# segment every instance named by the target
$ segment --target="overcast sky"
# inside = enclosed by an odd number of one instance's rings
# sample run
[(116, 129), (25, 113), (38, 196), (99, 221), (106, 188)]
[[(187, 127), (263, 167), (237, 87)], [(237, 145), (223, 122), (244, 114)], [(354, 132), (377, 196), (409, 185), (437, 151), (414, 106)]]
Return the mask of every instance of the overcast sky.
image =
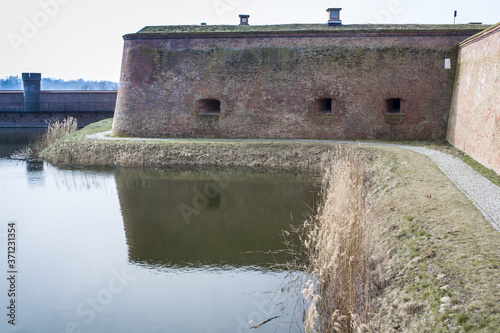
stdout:
[(491, 24), (500, 23), (500, 0), (345, 0), (330, 1), (318, 0), (183, 0), (176, 1), (169, 0), (0, 0), (0, 78), (25, 72), (41, 72), (43, 77), (119, 81), (123, 42), (122, 35), (135, 32), (148, 25), (176, 25), (208, 23), (233, 25), (239, 23), (238, 14), (250, 14), (250, 25), (294, 23), (327, 23), (326, 9), (330, 7), (342, 7), (341, 18), (344, 24), (377, 23), (429, 23), (452, 24), (454, 10), (458, 11), (457, 23), (480, 22)]

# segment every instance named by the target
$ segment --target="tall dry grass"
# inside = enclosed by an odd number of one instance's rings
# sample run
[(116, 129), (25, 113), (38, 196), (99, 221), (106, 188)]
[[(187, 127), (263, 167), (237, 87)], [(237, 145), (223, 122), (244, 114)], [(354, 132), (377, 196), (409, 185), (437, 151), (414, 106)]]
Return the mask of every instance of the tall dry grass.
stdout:
[(38, 137), (31, 143), (26, 147), (20, 150), (15, 152), (11, 157), (21, 159), (37, 158), (40, 152), (64, 136), (74, 132), (77, 130), (77, 119), (71, 117), (67, 117), (60, 121), (56, 120), (48, 124), (47, 132), (42, 135)]
[(322, 187), (323, 204), (318, 208), (317, 213), (304, 223), (301, 240), (305, 257), (305, 268), (307, 273), (306, 284), (301, 291), (306, 304), (304, 324), (306, 332), (368, 332), (372, 331), (369, 321), (370, 291), (370, 258), (372, 250), (372, 232), (367, 216), (366, 196), (367, 192), (362, 160), (352, 149), (339, 149), (325, 168)]
[(48, 128), (46, 133), (39, 138), (39, 139), (35, 141), (36, 149), (39, 152), (54, 143), (61, 138), (76, 131), (77, 129), (77, 120), (72, 117), (67, 117), (61, 121), (57, 120), (49, 124)]

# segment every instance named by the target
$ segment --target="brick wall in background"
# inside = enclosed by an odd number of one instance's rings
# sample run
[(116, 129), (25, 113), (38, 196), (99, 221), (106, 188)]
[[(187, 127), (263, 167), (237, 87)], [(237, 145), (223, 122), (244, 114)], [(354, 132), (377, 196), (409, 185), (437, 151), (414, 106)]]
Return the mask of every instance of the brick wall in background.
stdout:
[(0, 91), (0, 111), (22, 111), (24, 110), (24, 106), (23, 91)]
[(40, 91), (40, 111), (114, 111), (117, 93), (116, 91)]
[(28, 112), (24, 111), (23, 91), (0, 91), (0, 127), (47, 127), (47, 124), (56, 120), (60, 120), (70, 116), (77, 119), (78, 126), (82, 127), (94, 122), (104, 119), (113, 117), (116, 101), (117, 91), (41, 91), (39, 95), (40, 105), (40, 110), (35, 112)]
[[(50, 111), (114, 111), (117, 93), (116, 91), (41, 91), (39, 96), (40, 108), (41, 112)], [(0, 91), (0, 111), (24, 111), (23, 91)]]

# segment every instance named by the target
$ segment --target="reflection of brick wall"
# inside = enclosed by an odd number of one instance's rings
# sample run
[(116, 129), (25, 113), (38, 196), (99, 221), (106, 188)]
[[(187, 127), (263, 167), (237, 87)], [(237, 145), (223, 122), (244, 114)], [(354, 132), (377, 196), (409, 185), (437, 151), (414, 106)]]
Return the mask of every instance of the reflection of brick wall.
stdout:
[[(450, 29), (445, 27), (429, 31), (420, 31), (411, 27), (379, 29), (361, 32), (352, 30), (347, 26), (336, 32), (226, 33), (204, 33), (150, 34), (140, 33), (126, 36), (121, 79), (113, 128), (113, 134), (159, 137), (251, 137), (300, 138), (344, 138), (417, 139), (440, 138), (445, 136), (455, 72), (444, 67), (445, 59), (450, 59), (455, 67), (458, 43), (479, 30), (470, 27)], [(215, 99), (221, 102), (220, 115), (200, 115), (196, 108), (199, 99)], [(387, 114), (386, 99), (399, 98), (405, 100), (405, 114)], [(335, 101), (335, 112), (330, 114), (318, 113), (318, 99), (329, 98)]]
[(460, 44), (458, 77), (456, 81), (452, 103), (447, 137), (450, 143), (462, 150), (479, 162), (500, 174), (500, 24)]
[(262, 265), (267, 262), (282, 263), (282, 257), (278, 255), (274, 258), (261, 252), (274, 251), (283, 249), (282, 232), (313, 209), (318, 185), (300, 176), (270, 174), (230, 171), (207, 171), (198, 172), (150, 169), (145, 169), (124, 169), (115, 171), (115, 178), (123, 219), (125, 233), (129, 247), (129, 259), (138, 262), (146, 262), (178, 264), (217, 264), (222, 263), (232, 265)]

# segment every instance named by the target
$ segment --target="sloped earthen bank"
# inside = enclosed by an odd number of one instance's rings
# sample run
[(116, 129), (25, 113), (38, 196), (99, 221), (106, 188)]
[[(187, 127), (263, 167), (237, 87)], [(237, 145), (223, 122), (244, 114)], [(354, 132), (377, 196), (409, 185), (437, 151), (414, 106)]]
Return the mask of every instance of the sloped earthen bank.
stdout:
[(120, 167), (258, 167), (270, 169), (320, 171), (320, 166), (325, 154), (335, 148), (330, 144), (304, 143), (299, 144), (283, 141), (273, 143), (221, 141), (199, 140), (186, 141), (176, 140), (167, 142), (146, 140), (130, 141), (109, 141), (88, 139), (85, 135), (107, 129), (111, 124), (109, 119), (89, 126), (83, 130), (61, 140), (55, 145), (50, 147), (42, 153), (42, 157), (52, 164), (59, 165), (64, 165)]

